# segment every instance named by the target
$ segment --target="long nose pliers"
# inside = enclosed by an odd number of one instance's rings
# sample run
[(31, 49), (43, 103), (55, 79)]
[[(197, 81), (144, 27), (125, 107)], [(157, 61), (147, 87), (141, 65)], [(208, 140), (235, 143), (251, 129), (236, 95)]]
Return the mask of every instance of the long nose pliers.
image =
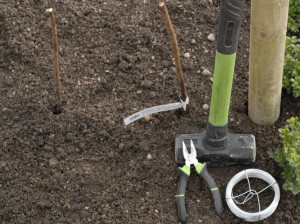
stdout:
[(191, 153), (189, 153), (186, 146), (184, 142), (182, 142), (183, 155), (185, 160), (185, 164), (183, 167), (179, 167), (180, 177), (176, 195), (176, 200), (178, 212), (178, 216), (181, 223), (183, 224), (187, 222), (187, 214), (185, 204), (185, 191), (188, 179), (190, 175), (191, 169), (191, 165), (193, 165), (197, 173), (202, 176), (211, 190), (214, 202), (215, 209), (219, 217), (223, 211), (223, 206), (222, 201), (219, 190), (213, 178), (209, 174), (207, 170), (207, 163), (199, 163), (197, 157), (197, 152), (192, 140), (190, 142), (190, 149)]

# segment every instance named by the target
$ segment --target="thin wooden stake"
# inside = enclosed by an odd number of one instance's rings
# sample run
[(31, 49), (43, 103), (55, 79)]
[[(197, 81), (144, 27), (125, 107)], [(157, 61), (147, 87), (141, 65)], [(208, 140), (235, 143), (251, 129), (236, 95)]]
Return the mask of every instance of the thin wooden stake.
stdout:
[(177, 41), (175, 32), (170, 19), (167, 7), (163, 1), (161, 2), (159, 2), (159, 8), (161, 9), (168, 33), (172, 43), (172, 53), (175, 60), (175, 64), (176, 72), (181, 90), (182, 99), (185, 101), (187, 97), (187, 93), (185, 84), (184, 80), (184, 76), (181, 68), (180, 57), (179, 49)]
[(61, 113), (62, 109), (62, 104), (60, 82), (59, 60), (58, 55), (58, 43), (57, 32), (56, 21), (53, 9), (51, 8), (50, 8), (46, 10), (47, 14), (48, 12), (50, 17), (50, 22), (52, 33), (52, 45), (54, 56), (53, 62), (54, 68), (55, 79), (56, 97), (57, 104), (56, 105), (56, 113)]

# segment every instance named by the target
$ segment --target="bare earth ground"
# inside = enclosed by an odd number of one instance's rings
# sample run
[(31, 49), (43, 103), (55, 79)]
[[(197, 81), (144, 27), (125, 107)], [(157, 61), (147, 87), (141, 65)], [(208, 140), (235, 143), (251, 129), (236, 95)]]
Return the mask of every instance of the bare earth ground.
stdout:
[[(29, 223), (33, 224), (60, 223), (178, 223), (174, 196), (179, 175), (174, 159), (174, 141), (177, 134), (202, 132), (207, 125), (208, 112), (202, 109), (202, 104), (209, 104), (212, 84), (211, 77), (200, 74), (206, 68), (213, 72), (215, 42), (209, 42), (206, 37), (210, 33), (216, 33), (218, 20), (219, 1), (181, 1), (174, 0), (166, 2), (176, 31), (182, 54), (189, 51), (191, 58), (181, 58), (190, 99), (189, 111), (181, 116), (176, 112), (167, 112), (154, 115), (149, 123), (141, 120), (125, 128), (123, 118), (139, 110), (157, 105), (179, 101), (179, 89), (172, 62), (170, 45), (161, 14), (155, 1), (149, 1), (145, 4), (140, 0), (89, 0), (55, 0), (20, 0), (0, 1), (0, 63), (0, 217), (1, 223)], [(251, 133), (256, 136), (257, 150), (256, 162), (250, 166), (236, 166), (208, 169), (221, 189), (225, 209), (222, 217), (218, 217), (214, 211), (209, 189), (201, 179), (193, 175), (187, 189), (187, 203), (190, 223), (243, 223), (229, 211), (225, 201), (225, 191), (228, 181), (240, 170), (253, 167), (268, 171), (282, 186), (281, 169), (268, 156), (267, 151), (281, 146), (277, 131), (291, 115), (299, 115), (300, 103), (287, 93), (283, 92), (281, 114), (277, 124), (267, 127), (261, 127), (252, 123), (247, 116), (247, 91), (250, 2), (246, 2), (233, 89), (229, 128), (236, 133)], [(49, 23), (45, 10), (50, 7), (55, 8), (58, 26), (63, 97), (63, 113), (54, 116), (52, 109), (55, 104), (53, 81), (52, 53)], [(300, 223), (299, 195), (295, 196), (282, 190), (281, 200), (278, 208), (272, 216), (261, 223)], [(147, 159), (148, 153), (153, 158)]]

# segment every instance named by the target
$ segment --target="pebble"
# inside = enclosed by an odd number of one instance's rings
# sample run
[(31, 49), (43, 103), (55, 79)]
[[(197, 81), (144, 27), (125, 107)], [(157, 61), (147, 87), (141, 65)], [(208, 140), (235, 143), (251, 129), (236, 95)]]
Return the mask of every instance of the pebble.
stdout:
[(205, 51), (204, 49), (204, 54), (210, 53), (208, 52), (210, 51), (206, 49)]
[(149, 153), (148, 152), (147, 159), (150, 160), (152, 159), (152, 155)]
[(151, 120), (151, 116), (150, 115), (146, 115), (144, 118), (145, 121), (148, 122)]
[(211, 76), (210, 81), (213, 82), (214, 80), (213, 76), (212, 78)]
[(195, 39), (191, 39), (190, 43), (193, 44), (197, 43), (196, 42), (196, 40)]
[(210, 33), (207, 37), (207, 38), (209, 41), (214, 42), (216, 39), (215, 35), (212, 33)]
[(209, 105), (207, 104), (203, 104), (203, 110), (207, 111), (209, 109)]
[(205, 69), (202, 71), (202, 75), (210, 76), (211, 74), (211, 73), (208, 69)]
[(191, 56), (189, 52), (185, 53), (183, 56), (186, 58), (190, 58), (190, 56)]
[(58, 164), (58, 160), (54, 158), (51, 158), (49, 161), (49, 165), (52, 167), (56, 166)]

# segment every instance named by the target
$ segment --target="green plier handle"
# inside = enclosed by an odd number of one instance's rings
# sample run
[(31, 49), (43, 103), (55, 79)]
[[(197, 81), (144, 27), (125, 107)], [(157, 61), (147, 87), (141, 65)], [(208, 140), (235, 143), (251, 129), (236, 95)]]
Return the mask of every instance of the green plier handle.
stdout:
[[(176, 200), (178, 212), (178, 216), (181, 223), (183, 224), (187, 222), (187, 214), (185, 204), (185, 193), (186, 187), (190, 174), (190, 168), (186, 166), (183, 166), (185, 167), (179, 169), (180, 171), (180, 177), (176, 195)], [(195, 167), (198, 174), (201, 175), (206, 182), (210, 189), (212, 193), (216, 213), (220, 216), (222, 214), (223, 210), (223, 205), (221, 197), (218, 186), (214, 180), (210, 175), (207, 170), (207, 165), (205, 162), (204, 164), (198, 163)], [(201, 165), (202, 170), (197, 169), (198, 164)]]

